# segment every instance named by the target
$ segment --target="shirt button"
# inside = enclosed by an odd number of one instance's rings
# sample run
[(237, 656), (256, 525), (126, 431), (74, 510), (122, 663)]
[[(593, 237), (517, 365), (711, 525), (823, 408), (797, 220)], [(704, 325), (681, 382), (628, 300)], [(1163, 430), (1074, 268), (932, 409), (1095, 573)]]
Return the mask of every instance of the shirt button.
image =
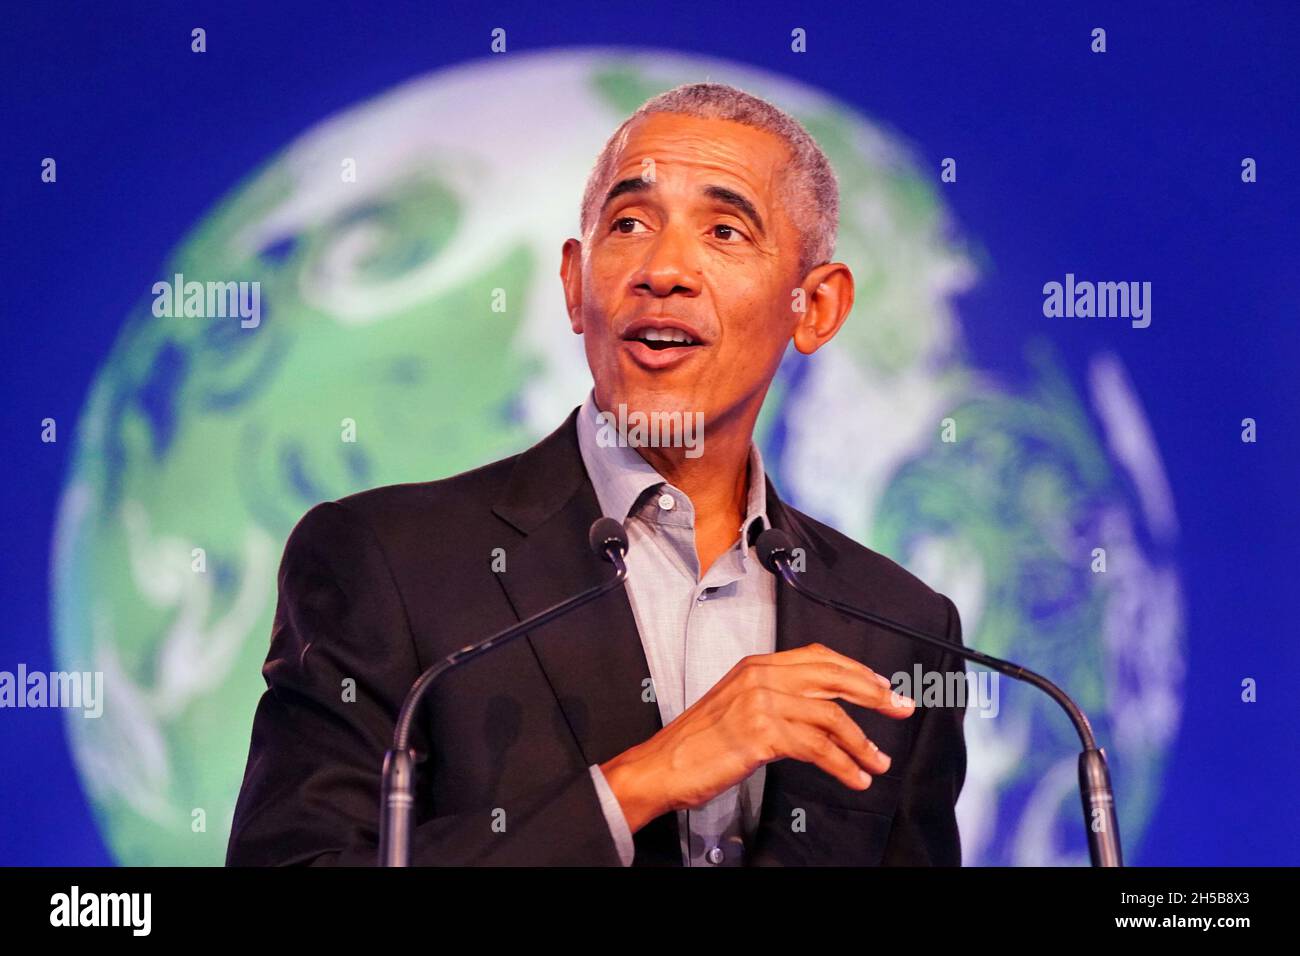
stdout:
[(665, 492), (658, 498), (658, 504), (661, 509), (666, 511), (674, 508), (675, 504), (675, 500), (671, 494)]
[(724, 853), (721, 848), (715, 846), (708, 851), (706, 857), (709, 862), (716, 865), (722, 863), (724, 859)]

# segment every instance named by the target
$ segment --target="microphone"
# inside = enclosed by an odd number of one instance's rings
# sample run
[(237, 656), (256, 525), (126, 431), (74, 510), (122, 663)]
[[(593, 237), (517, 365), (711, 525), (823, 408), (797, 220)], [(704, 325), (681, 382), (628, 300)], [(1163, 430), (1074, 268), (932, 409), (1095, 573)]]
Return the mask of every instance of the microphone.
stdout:
[(789, 535), (779, 529), (770, 528), (760, 534), (754, 545), (761, 564), (795, 591), (814, 602), (861, 621), (874, 624), (913, 640), (933, 646), (1039, 688), (1053, 698), (1069, 715), (1083, 745), (1079, 760), (1079, 783), (1091, 861), (1094, 867), (1123, 867), (1115, 802), (1104, 751), (1098, 748), (1088, 719), (1074, 701), (1050, 680), (1021, 666), (916, 630), (900, 623), (816, 593), (803, 584), (790, 564), (792, 545)]
[(525, 619), (492, 636), (459, 649), (425, 670), (415, 682), (404, 700), (395, 727), (392, 748), (386, 752), (382, 772), (378, 861), (381, 866), (404, 867), (409, 865), (416, 765), (424, 758), (409, 745), (410, 734), (416, 708), (434, 682), (448, 671), (528, 632), (551, 622), (625, 583), (628, 569), (623, 559), (630, 547), (623, 526), (611, 517), (600, 517), (589, 528), (588, 541), (593, 551), (614, 566), (616, 574), (608, 580)]

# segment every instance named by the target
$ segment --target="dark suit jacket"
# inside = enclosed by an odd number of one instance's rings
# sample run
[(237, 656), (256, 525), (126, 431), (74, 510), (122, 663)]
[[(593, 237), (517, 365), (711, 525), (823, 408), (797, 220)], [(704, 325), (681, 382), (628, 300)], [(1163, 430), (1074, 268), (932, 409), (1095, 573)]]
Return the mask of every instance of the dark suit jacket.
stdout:
[[(380, 770), (402, 699), (422, 670), (452, 652), (609, 577), (613, 570), (589, 550), (586, 533), (601, 511), (578, 450), (575, 410), (551, 435), (521, 454), (439, 481), (380, 487), (313, 507), (291, 531), (279, 572), (279, 597), (245, 774), (228, 845), (227, 864), (375, 864)], [(573, 613), (446, 674), (432, 691), (414, 728), (414, 745), (431, 757), (421, 765), (412, 864), (618, 865), (620, 861), (587, 768), (647, 739), (662, 727), (656, 702), (642, 700), (648, 666), (626, 591), (620, 587)], [(812, 764), (785, 758), (768, 764), (758, 833), (747, 861), (752, 865), (960, 865), (960, 842), (953, 809), (965, 776), (964, 708), (923, 707), (901, 721), (840, 700), (840, 704), (894, 761), (864, 792), (850, 790)], [(960, 621), (954, 604), (894, 563), (781, 502), (768, 479), (768, 519), (806, 549), (806, 583), (824, 593), (959, 643)], [(777, 651), (819, 642), (888, 676), (902, 669), (962, 670), (963, 661), (820, 607), (780, 585), (777, 590)], [(665, 813), (635, 834), (635, 865), (681, 865), (675, 812)], [(490, 558), (497, 547), (505, 553), (506, 571), (493, 571)]]

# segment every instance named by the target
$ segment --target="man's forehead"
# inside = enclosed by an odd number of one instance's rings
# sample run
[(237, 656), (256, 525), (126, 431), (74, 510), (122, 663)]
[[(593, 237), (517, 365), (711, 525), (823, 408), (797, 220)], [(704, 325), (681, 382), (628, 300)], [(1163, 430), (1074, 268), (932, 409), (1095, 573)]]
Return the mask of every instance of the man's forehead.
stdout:
[(777, 171), (788, 161), (788, 148), (780, 138), (767, 131), (729, 120), (696, 117), (682, 114), (656, 113), (641, 118), (629, 125), (623, 145), (615, 161), (615, 179), (624, 178), (630, 171), (637, 175), (648, 158), (658, 164), (698, 165), (734, 174), (757, 187), (774, 185)]

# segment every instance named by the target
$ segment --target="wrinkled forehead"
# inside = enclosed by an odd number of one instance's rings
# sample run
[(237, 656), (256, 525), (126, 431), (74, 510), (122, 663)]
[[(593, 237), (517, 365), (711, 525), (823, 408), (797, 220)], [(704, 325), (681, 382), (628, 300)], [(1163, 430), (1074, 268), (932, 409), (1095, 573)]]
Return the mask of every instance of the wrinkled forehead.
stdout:
[(784, 203), (785, 176), (790, 164), (790, 148), (777, 134), (730, 120), (705, 118), (673, 113), (654, 113), (631, 122), (625, 131), (595, 202), (598, 210), (612, 186), (624, 180), (640, 176), (652, 161), (656, 179), (680, 186), (688, 179), (698, 184), (709, 183), (733, 187), (746, 195), (768, 222), (784, 218), (776, 212)]

